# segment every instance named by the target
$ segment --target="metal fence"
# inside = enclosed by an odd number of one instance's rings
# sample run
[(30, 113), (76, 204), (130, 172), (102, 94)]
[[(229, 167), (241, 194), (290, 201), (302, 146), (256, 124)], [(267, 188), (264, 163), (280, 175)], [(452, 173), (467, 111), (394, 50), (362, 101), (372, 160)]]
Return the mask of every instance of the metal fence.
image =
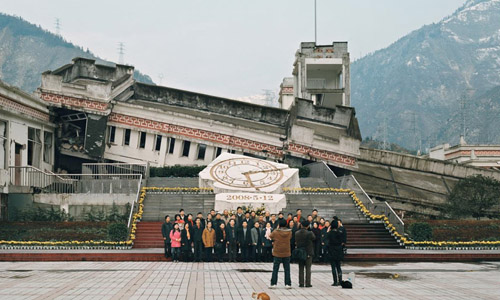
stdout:
[(80, 193), (89, 194), (106, 194), (117, 193), (126, 194), (137, 193), (137, 191), (142, 179), (142, 174), (57, 174), (43, 171), (31, 166), (25, 166), (21, 167), (9, 167), (10, 185), (36, 188), (38, 192), (43, 193), (66, 194), (76, 194)]
[(83, 163), (82, 166), (82, 173), (85, 174), (141, 174), (145, 178), (149, 177), (149, 164), (145, 163), (144, 164), (140, 163)]

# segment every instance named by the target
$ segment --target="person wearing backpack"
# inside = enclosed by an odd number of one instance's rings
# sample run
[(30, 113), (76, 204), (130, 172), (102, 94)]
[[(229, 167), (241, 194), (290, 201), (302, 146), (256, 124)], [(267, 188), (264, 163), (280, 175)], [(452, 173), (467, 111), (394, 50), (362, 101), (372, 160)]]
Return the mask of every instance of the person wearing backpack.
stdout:
[(306, 229), (309, 227), (309, 221), (305, 220), (301, 222), (300, 228), (295, 234), (295, 240), (296, 246), (298, 251), (305, 251), (307, 255), (305, 260), (298, 259), (299, 267), (299, 287), (304, 287), (304, 268), (305, 270), (305, 287), (312, 287), (311, 282), (311, 270), (312, 262), (314, 254), (314, 247), (313, 242), (316, 238), (314, 233)]

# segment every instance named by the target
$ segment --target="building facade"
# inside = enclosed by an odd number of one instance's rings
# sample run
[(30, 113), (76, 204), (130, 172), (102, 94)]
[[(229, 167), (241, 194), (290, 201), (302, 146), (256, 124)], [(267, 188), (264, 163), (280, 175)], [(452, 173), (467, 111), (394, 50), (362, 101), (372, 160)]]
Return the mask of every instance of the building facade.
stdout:
[(447, 144), (440, 145), (430, 149), (429, 154), (429, 158), (452, 162), (469, 166), (489, 169), (500, 170), (500, 145), (479, 145), (481, 144), (471, 145), (467, 144), (464, 138), (461, 136), (459, 145), (451, 146)]
[[(336, 79), (327, 78), (325, 82), (342, 79), (331, 90), (328, 84), (321, 92), (336, 94), (335, 102), (327, 96), (321, 100), (312, 93), (319, 91), (309, 89), (287, 98), (287, 108), (275, 108), (171, 88), (141, 83), (133, 79), (134, 67), (121, 65), (112, 67), (100, 65), (89, 59), (76, 58), (71, 63), (56, 70), (43, 73), (41, 86), (37, 92), (40, 98), (45, 101), (54, 114), (53, 120), (58, 125), (57, 134), (58, 167), (66, 168), (76, 164), (75, 159), (85, 162), (98, 161), (125, 162), (131, 163), (148, 162), (153, 166), (184, 165), (206, 165), (223, 152), (241, 154), (299, 165), (309, 161), (321, 160), (340, 167), (356, 169), (361, 138), (354, 109), (348, 106), (348, 80), (345, 75), (348, 69), (337, 56), (346, 57), (344, 52), (332, 52), (327, 49), (345, 49), (334, 43), (333, 47), (320, 47), (324, 58), (310, 58), (301, 55), (296, 64), (296, 70), (306, 68), (318, 83), (321, 72), (306, 67), (311, 64), (324, 66), (335, 74)], [(310, 43), (303, 43), (300, 52), (312, 52)], [(292, 86), (291, 90), (303, 91)]]
[(39, 99), (1, 81), (0, 82), (0, 198), (1, 202), (0, 215), (0, 219), (5, 219), (5, 215), (7, 204), (7, 193), (9, 193), (9, 184), (13, 184), (21, 180), (22, 172), (22, 167), (30, 167), (45, 171), (53, 171), (55, 147), (54, 142), (55, 138), (54, 134), (55, 124), (50, 122), (50, 117), (49, 110), (44, 102)]

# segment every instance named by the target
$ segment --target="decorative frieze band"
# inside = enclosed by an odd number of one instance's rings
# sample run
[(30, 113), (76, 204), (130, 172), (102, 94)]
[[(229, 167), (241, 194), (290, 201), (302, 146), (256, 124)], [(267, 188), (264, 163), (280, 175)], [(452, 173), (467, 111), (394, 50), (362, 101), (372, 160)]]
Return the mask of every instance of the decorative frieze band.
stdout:
[[(448, 159), (459, 157), (470, 156), (472, 155), (472, 150), (459, 150), (457, 151), (445, 154), (445, 158)], [(500, 156), (500, 150), (474, 150), (474, 155), (477, 156)]]
[(213, 142), (260, 152), (266, 151), (270, 154), (279, 157), (283, 156), (283, 151), (276, 146), (255, 141), (209, 131), (182, 126), (131, 116), (115, 113), (111, 113), (108, 120), (114, 122), (136, 127), (160, 131), (166, 133), (184, 136), (186, 137)]
[(108, 109), (108, 103), (77, 98), (50, 93), (42, 92), (41, 94), (41, 98), (46, 101), (49, 102), (64, 105), (87, 109), (100, 111), (104, 111)]
[(49, 122), (49, 114), (47, 113), (42, 112), (33, 108), (22, 104), (0, 95), (0, 106), (6, 107), (6, 108), (14, 110), (32, 117), (45, 122)]
[(307, 146), (293, 143), (289, 143), (288, 150), (291, 152), (300, 153), (300, 154), (309, 156), (315, 158), (331, 162), (345, 165), (350, 166), (356, 166), (356, 158), (348, 156), (329, 151), (317, 149)]

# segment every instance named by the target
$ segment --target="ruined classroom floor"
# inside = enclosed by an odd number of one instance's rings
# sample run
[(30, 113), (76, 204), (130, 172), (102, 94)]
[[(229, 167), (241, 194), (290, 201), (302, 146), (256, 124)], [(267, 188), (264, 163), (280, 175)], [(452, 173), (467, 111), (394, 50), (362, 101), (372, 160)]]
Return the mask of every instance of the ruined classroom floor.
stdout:
[(283, 272), (279, 274), (278, 289), (269, 290), (272, 263), (185, 263), (159, 262), (0, 262), (0, 299), (165, 299), (169, 300), (200, 299), (215, 300), (238, 299), (251, 299), (252, 292), (267, 292), (273, 300), (281, 299), (294, 300), (315, 299), (457, 299), (500, 299), (500, 262), (461, 263), (347, 263), (343, 265), (345, 277), (351, 272), (355, 272), (354, 289), (350, 290), (329, 286), (332, 282), (330, 269), (327, 265), (313, 266), (312, 283), (314, 288), (298, 288), (298, 266), (292, 263), (292, 290), (283, 289)]

